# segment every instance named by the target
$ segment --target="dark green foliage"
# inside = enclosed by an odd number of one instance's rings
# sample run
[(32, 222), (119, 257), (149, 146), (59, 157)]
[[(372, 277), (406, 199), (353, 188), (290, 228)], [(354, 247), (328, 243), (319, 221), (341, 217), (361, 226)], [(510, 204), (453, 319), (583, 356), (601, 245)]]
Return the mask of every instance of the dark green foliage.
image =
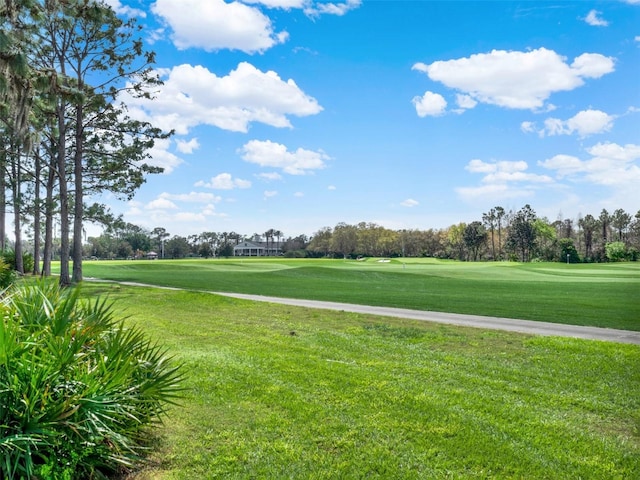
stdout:
[(165, 252), (165, 256), (169, 258), (182, 258), (186, 257), (189, 253), (190, 249), (189, 243), (185, 237), (178, 236), (174, 236), (169, 240), (165, 244), (164, 250)]
[(507, 239), (507, 247), (523, 262), (528, 262), (531, 258), (531, 252), (535, 249), (536, 235), (535, 220), (537, 219), (535, 211), (527, 204), (515, 214), (512, 220), (511, 225)]
[(0, 327), (0, 478), (9, 479), (27, 478), (94, 479), (120, 468), (132, 466), (142, 453), (142, 442), (150, 426), (180, 394), (181, 368), (170, 365), (162, 348), (150, 342), (138, 328), (125, 328), (122, 320), (114, 318), (110, 304), (99, 297), (89, 303), (80, 301), (78, 289), (62, 289), (52, 284), (23, 285), (8, 292), (1, 305), (3, 317)]
[(219, 256), (224, 257), (229, 257), (233, 256), (233, 245), (227, 242), (220, 247), (219, 252)]
[(580, 258), (574, 243), (573, 239), (568, 238), (564, 238), (559, 240), (560, 248), (560, 255), (559, 262), (575, 263), (580, 263)]
[(5, 262), (3, 258), (0, 258), (0, 289), (5, 289), (15, 281), (16, 275), (15, 270), (9, 264)]
[(300, 250), (289, 250), (284, 253), (284, 257), (289, 258), (306, 258), (309, 256), (306, 250), (302, 249), (298, 249)]
[(485, 244), (488, 237), (487, 233), (482, 223), (478, 221), (474, 221), (465, 227), (463, 234), (463, 239), (467, 248), (471, 253), (473, 261), (477, 261), (480, 248)]
[[(2, 259), (12, 270), (16, 270), (16, 259), (14, 250), (9, 249), (2, 252)], [(22, 256), (23, 262), (23, 266), (24, 272), (32, 272), (34, 264), (34, 259), (33, 254), (29, 253), (24, 253)]]

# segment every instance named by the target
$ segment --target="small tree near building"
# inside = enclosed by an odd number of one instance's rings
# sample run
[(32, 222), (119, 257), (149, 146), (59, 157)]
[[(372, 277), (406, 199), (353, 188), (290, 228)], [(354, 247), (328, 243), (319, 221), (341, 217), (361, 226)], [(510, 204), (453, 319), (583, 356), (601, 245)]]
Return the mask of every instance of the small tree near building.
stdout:
[(175, 236), (166, 242), (165, 247), (165, 255), (171, 258), (184, 258), (189, 254), (190, 250), (190, 246), (186, 238), (181, 236)]

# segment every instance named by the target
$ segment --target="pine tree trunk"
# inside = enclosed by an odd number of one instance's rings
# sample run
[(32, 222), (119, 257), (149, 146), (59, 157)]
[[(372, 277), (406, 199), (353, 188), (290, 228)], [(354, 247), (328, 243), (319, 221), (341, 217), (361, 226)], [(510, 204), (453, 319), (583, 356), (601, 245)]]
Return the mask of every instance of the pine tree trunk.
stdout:
[(59, 184), (60, 220), (60, 269), (59, 284), (64, 287), (71, 286), (71, 281), (69, 271), (69, 221), (68, 198), (68, 188), (66, 174), (66, 145), (65, 132), (66, 128), (64, 114), (65, 106), (63, 102), (59, 107), (58, 116), (58, 133), (57, 168), (58, 172)]
[(33, 253), (34, 257), (34, 262), (32, 271), (33, 275), (40, 275), (40, 255), (41, 241), (40, 243), (41, 230), (40, 226), (41, 220), (41, 201), (40, 197), (41, 169), (41, 157), (36, 154), (35, 157), (35, 171), (34, 186), (35, 190), (34, 205), (34, 217), (33, 221), (34, 227), (34, 249)]
[(51, 264), (53, 253), (53, 234), (54, 212), (55, 206), (53, 197), (55, 184), (56, 170), (52, 164), (49, 169), (46, 188), (45, 213), (45, 233), (43, 257), (43, 261), (42, 276), (51, 276)]

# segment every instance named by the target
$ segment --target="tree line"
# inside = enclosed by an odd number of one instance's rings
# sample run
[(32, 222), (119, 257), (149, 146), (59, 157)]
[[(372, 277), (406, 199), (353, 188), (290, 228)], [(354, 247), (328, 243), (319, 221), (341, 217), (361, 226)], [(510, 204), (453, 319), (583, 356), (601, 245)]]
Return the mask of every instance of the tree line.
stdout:
[(559, 217), (554, 221), (538, 216), (529, 204), (516, 211), (508, 210), (498, 206), (483, 214), (481, 219), (467, 223), (460, 223), (441, 229), (412, 229), (392, 230), (373, 223), (361, 222), (357, 224), (339, 223), (333, 227), (322, 227), (310, 237), (306, 235), (286, 236), (281, 230), (271, 229), (261, 234), (246, 235), (233, 232), (208, 231), (186, 236), (172, 235), (163, 227), (157, 227), (150, 231), (118, 218), (111, 222), (100, 236), (90, 237), (83, 247), (84, 257), (106, 259), (145, 258), (152, 250), (159, 258), (210, 257), (233, 257), (235, 246), (246, 240), (273, 247), (286, 257), (326, 257), (343, 258), (374, 257), (431, 257), (464, 261), (556, 261), (573, 263), (636, 260), (640, 257), (640, 210), (633, 216), (622, 209), (610, 213), (604, 208), (597, 217), (590, 214), (573, 219)]
[(468, 223), (462, 222), (443, 229), (413, 230), (390, 230), (375, 224), (363, 222), (355, 225), (340, 223), (333, 228), (326, 227), (316, 232), (307, 247), (309, 253), (350, 258), (361, 256), (414, 257), (424, 256), (465, 261), (492, 260), (535, 261), (599, 262), (625, 260), (637, 260), (640, 255), (640, 210), (633, 217), (622, 209), (617, 209), (611, 214), (604, 208), (596, 218), (590, 214), (574, 219), (559, 218), (554, 221), (538, 216), (529, 204), (516, 211), (508, 210), (498, 206), (483, 214), (482, 218)]
[(13, 212), (14, 268), (20, 272), (25, 271), (22, 232), (29, 232), (33, 258), (44, 260), (33, 262), (33, 273), (50, 275), (55, 240), (59, 241), (60, 284), (65, 285), (82, 280), (84, 222), (110, 220), (110, 214), (103, 204), (86, 204), (91, 195), (107, 191), (122, 199), (130, 199), (148, 174), (163, 171), (147, 163), (154, 142), (171, 134), (130, 117), (122, 95), (149, 97), (150, 88), (160, 82), (151, 68), (155, 54), (143, 50), (139, 27), (133, 19), (125, 21), (118, 18), (112, 8), (97, 0), (20, 0), (0, 3), (0, 168), (4, 174), (0, 187), (0, 251), (7, 248), (7, 213)]

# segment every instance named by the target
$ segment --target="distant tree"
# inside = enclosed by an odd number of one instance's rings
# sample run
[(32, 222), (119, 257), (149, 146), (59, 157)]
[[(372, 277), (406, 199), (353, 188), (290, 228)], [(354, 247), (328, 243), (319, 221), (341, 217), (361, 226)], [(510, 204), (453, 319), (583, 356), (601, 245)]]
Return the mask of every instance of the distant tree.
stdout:
[(125, 241), (129, 244), (134, 252), (149, 252), (151, 249), (151, 239), (148, 233), (141, 229), (138, 231), (133, 231), (125, 233), (122, 238)]
[(563, 238), (559, 240), (560, 251), (559, 262), (579, 263), (580, 259), (579, 255), (574, 243), (573, 239), (569, 238)]
[(357, 242), (356, 250), (358, 254), (368, 256), (378, 255), (379, 253), (378, 243), (380, 238), (380, 227), (374, 223), (361, 222), (356, 226)]
[(626, 259), (627, 255), (627, 250), (626, 245), (622, 242), (611, 242), (606, 244), (605, 249), (606, 256), (609, 261), (613, 262), (617, 262)]
[(228, 233), (228, 237), (227, 238), (231, 241), (233, 241), (233, 245), (237, 245), (242, 241), (244, 237), (242, 234), (233, 231)]
[(574, 230), (573, 220), (569, 219), (565, 219), (562, 221), (562, 225), (560, 238), (572, 238)]
[(635, 251), (640, 251), (640, 209), (635, 215), (630, 226), (630, 243), (632, 247), (633, 247)]
[(165, 247), (165, 255), (174, 258), (183, 258), (187, 256), (190, 251), (190, 247), (189, 243), (185, 237), (179, 236), (176, 235), (166, 242)]
[(134, 255), (134, 250), (130, 244), (125, 240), (120, 240), (117, 245), (116, 257), (124, 259), (132, 258)]
[(275, 230), (274, 229), (273, 234), (276, 238), (276, 249), (280, 249), (281, 250), (280, 240), (283, 235), (283, 232), (279, 230)]
[(631, 223), (632, 219), (631, 215), (627, 213), (622, 209), (618, 209), (614, 211), (611, 217), (611, 226), (616, 230), (617, 234), (617, 241), (625, 241), (625, 234), (628, 230), (629, 226)]
[(333, 231), (331, 227), (324, 227), (319, 230), (315, 232), (311, 239), (307, 248), (309, 251), (316, 255), (322, 254), (327, 257), (331, 251), (331, 248)]
[(601, 236), (602, 244), (605, 245), (608, 241), (610, 237), (609, 232), (611, 221), (611, 216), (607, 210), (603, 209), (600, 214), (598, 219), (599, 221), (599, 225), (601, 229)]
[(152, 245), (157, 249), (161, 256), (161, 258), (164, 258), (164, 244), (166, 238), (170, 237), (170, 235), (165, 228), (161, 227), (156, 227), (151, 231), (150, 238), (151, 236)]
[(219, 248), (219, 255), (226, 258), (230, 257), (234, 255), (234, 248), (233, 244), (228, 241), (223, 241)]
[[(302, 251), (304, 252), (308, 245), (309, 241), (306, 235), (302, 234), (295, 237), (290, 237), (285, 240), (282, 247), (284, 252), (298, 252)], [(306, 256), (306, 251), (305, 253), (301, 256)]]
[(535, 211), (527, 204), (514, 215), (511, 222), (507, 239), (507, 245), (511, 251), (517, 254), (522, 262), (526, 262), (531, 260), (531, 254), (535, 248), (536, 238), (536, 229), (534, 223), (537, 217)]
[(110, 235), (106, 234), (103, 234), (97, 237), (89, 237), (88, 240), (89, 246), (88, 255), (94, 257), (101, 259), (110, 259), (116, 257), (117, 247), (118, 241)]
[(482, 218), (485, 226), (489, 229), (489, 233), (491, 238), (491, 249), (492, 259), (494, 260), (496, 259), (495, 244), (495, 230), (497, 217), (496, 216), (496, 212), (495, 208), (491, 208), (488, 213), (483, 213)]
[(498, 255), (499, 259), (502, 259), (502, 234), (503, 220), (506, 214), (504, 208), (500, 206), (495, 206), (495, 213), (496, 221), (498, 232)]
[(464, 228), (463, 238), (465, 245), (472, 256), (472, 261), (477, 261), (480, 249), (485, 245), (488, 235), (482, 223), (478, 221), (473, 221)]
[[(536, 218), (533, 222), (535, 232), (536, 246), (536, 253), (538, 257), (546, 261), (555, 261), (559, 254), (558, 247), (557, 234), (562, 235), (564, 222), (554, 222), (554, 226), (545, 219)], [(560, 227), (559, 230), (553, 226)]]
[(272, 240), (273, 239), (274, 229), (268, 229), (264, 234), (264, 235), (266, 239), (266, 246), (265, 255), (270, 255), (269, 244), (270, 246), (270, 240)]
[(331, 242), (331, 249), (333, 252), (341, 254), (345, 259), (354, 253), (357, 247), (357, 232), (356, 227), (342, 222), (334, 226)]
[(218, 246), (219, 239), (219, 235), (215, 232), (202, 232), (199, 237), (200, 241), (200, 255), (206, 258), (210, 256), (215, 256)]
[(205, 259), (213, 256), (213, 250), (210, 244), (205, 242), (203, 242), (199, 244), (198, 249), (198, 255), (205, 258)]
[(594, 234), (598, 227), (598, 222), (592, 215), (588, 214), (581, 219), (579, 223), (581, 228), (584, 239), (585, 258), (589, 261), (592, 257), (593, 253), (593, 248)]
[(400, 252), (397, 247), (398, 245), (399, 232), (384, 228), (381, 228), (379, 232), (380, 236), (378, 242), (379, 254), (383, 256), (398, 256)]
[(455, 258), (462, 261), (466, 259), (466, 254), (464, 237), (464, 233), (467, 225), (462, 222), (456, 225), (452, 225), (448, 230), (447, 238), (451, 252), (451, 258)]

